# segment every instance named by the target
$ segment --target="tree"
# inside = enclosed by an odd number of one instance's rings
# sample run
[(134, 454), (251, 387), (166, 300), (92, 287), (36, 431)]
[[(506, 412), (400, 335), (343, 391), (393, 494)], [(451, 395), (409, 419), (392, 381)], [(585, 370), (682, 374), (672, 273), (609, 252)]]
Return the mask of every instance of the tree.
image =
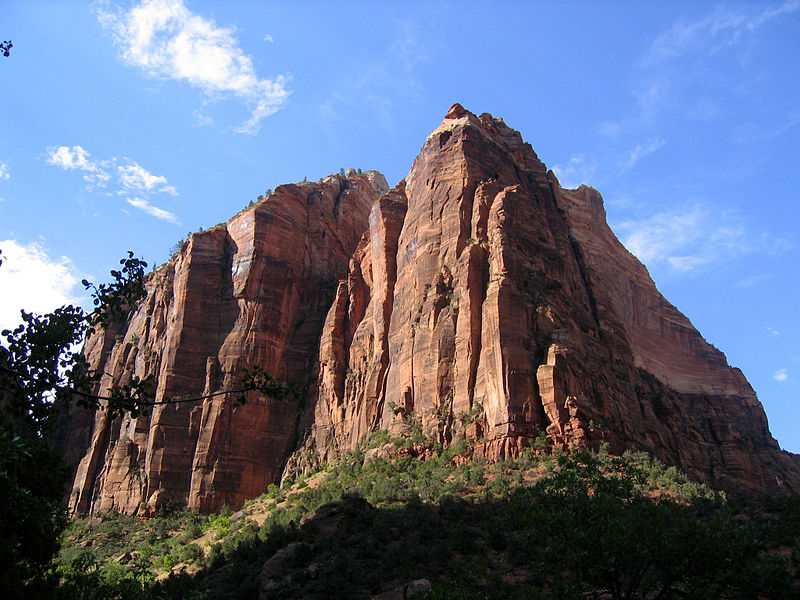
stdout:
[[(22, 323), (13, 330), (3, 330), (0, 339), (0, 505), (7, 511), (0, 523), (0, 587), (19, 597), (24, 593), (36, 596), (31, 586), (41, 585), (44, 572), (59, 547), (59, 536), (66, 523), (66, 515), (62, 500), (67, 474), (60, 457), (49, 440), (53, 426), (59, 417), (58, 407), (74, 402), (89, 410), (107, 410), (114, 416), (126, 413), (136, 416), (170, 400), (154, 401), (153, 379), (133, 376), (128, 383), (111, 389), (103, 396), (92, 391), (102, 374), (92, 370), (79, 346), (86, 336), (125, 318), (145, 294), (145, 270), (147, 263), (128, 251), (128, 256), (120, 260), (120, 268), (111, 271), (111, 283), (95, 285), (84, 279), (82, 283), (91, 296), (94, 307), (90, 312), (72, 305), (63, 306), (44, 316), (21, 311)], [(246, 391), (257, 390), (274, 398), (296, 393), (294, 389), (279, 384), (258, 366), (245, 370), (241, 388), (193, 398), (184, 398), (173, 402), (192, 402), (223, 394), (240, 393), (238, 402), (244, 403)], [(4, 260), (0, 249), (0, 267)]]
[[(17, 597), (26, 593), (35, 595), (30, 586), (41, 585), (41, 577), (59, 546), (59, 536), (67, 521), (62, 499), (67, 474), (60, 457), (49, 440), (49, 434), (58, 415), (57, 404), (70, 402), (75, 395), (79, 404), (92, 409), (99, 409), (102, 398), (87, 392), (100, 375), (92, 372), (79, 347), (85, 335), (122, 317), (144, 294), (144, 269), (148, 264), (129, 253), (120, 263), (122, 268), (111, 271), (112, 283), (96, 285), (84, 280), (83, 284), (92, 294), (94, 309), (90, 313), (71, 305), (64, 306), (44, 316), (21, 311), (22, 323), (15, 329), (1, 332), (5, 340), (0, 346), (0, 504), (7, 511), (0, 523), (0, 539), (4, 540), (0, 554), (0, 587)], [(139, 380), (127, 389), (114, 391), (107, 401), (111, 410), (137, 410), (137, 403), (145, 399), (147, 382)]]
[(541, 575), (569, 597), (589, 597), (593, 593), (618, 600), (639, 600), (645, 598), (792, 598), (789, 573), (779, 557), (765, 555), (758, 536), (737, 520), (721, 495), (653, 498), (640, 486), (647, 481), (647, 469), (634, 453), (618, 458), (577, 450), (568, 455), (559, 455), (557, 469), (530, 487), (517, 490), (509, 503), (520, 511), (513, 514), (515, 527), (530, 529), (538, 539), (531, 539), (531, 548), (542, 566)]
[(115, 413), (126, 411), (141, 411), (140, 401), (146, 401), (150, 383), (135, 377), (127, 389), (114, 391), (107, 397), (98, 396), (88, 392), (102, 374), (92, 372), (80, 349), (80, 344), (86, 335), (123, 318), (128, 312), (145, 294), (144, 280), (146, 263), (129, 252), (127, 257), (120, 260), (121, 269), (111, 271), (112, 282), (96, 285), (84, 279), (82, 283), (91, 294), (94, 309), (90, 312), (72, 305), (63, 306), (44, 316), (21, 311), (22, 323), (13, 330), (4, 330), (1, 335), (6, 339), (0, 347), (0, 389), (3, 410), (25, 434), (35, 437), (45, 437), (57, 413), (54, 409), (56, 402), (69, 403), (75, 395), (78, 405), (97, 410), (105, 400), (106, 408)]
[(59, 537), (67, 523), (66, 512), (61, 502), (66, 475), (60, 456), (46, 439), (19, 435), (6, 420), (0, 423), (0, 505), (5, 513), (0, 521), (0, 538), (3, 542), (0, 546), (0, 589), (5, 591), (5, 597), (22, 598), (26, 588), (31, 598), (37, 594), (30, 592), (30, 586), (38, 583), (59, 548)]

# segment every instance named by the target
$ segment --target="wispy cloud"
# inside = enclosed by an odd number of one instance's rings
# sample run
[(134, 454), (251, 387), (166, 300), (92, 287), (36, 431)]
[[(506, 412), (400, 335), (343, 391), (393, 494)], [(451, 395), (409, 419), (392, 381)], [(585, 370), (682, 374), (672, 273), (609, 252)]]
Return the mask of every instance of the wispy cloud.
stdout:
[(0, 162), (0, 179), (8, 180), (10, 177), (10, 172), (8, 166), (5, 162), (1, 161)]
[(144, 192), (149, 193), (166, 193), (172, 195), (177, 195), (177, 191), (175, 187), (168, 184), (167, 179), (163, 176), (154, 175), (133, 161), (128, 160), (128, 164), (117, 167), (118, 181), (122, 188), (119, 192), (122, 196), (129, 193), (140, 193)]
[(175, 215), (161, 208), (151, 205), (147, 199), (135, 197), (137, 198), (127, 198), (126, 201), (131, 205), (159, 219), (167, 221), (177, 225), (177, 224), (181, 224)]
[(701, 53), (709, 55), (740, 43), (747, 35), (754, 32), (777, 17), (800, 10), (800, 0), (791, 0), (778, 5), (764, 8), (755, 14), (749, 13), (744, 9), (736, 9), (725, 6), (718, 7), (715, 11), (702, 19), (695, 21), (679, 20), (669, 29), (656, 38), (644, 60), (645, 65), (654, 66), (690, 53), (694, 54)]
[(760, 285), (766, 282), (772, 278), (772, 275), (768, 274), (759, 273), (754, 275), (748, 276), (734, 284), (735, 287), (744, 288), (752, 287), (758, 285)]
[(97, 187), (105, 187), (111, 177), (109, 171), (110, 165), (108, 161), (99, 161), (91, 159), (91, 155), (81, 146), (60, 146), (47, 148), (47, 163), (68, 170), (79, 170), (84, 172), (83, 178), (87, 183), (87, 189), (91, 190)]
[(263, 119), (279, 110), (287, 101), (290, 92), (286, 89), (287, 77), (261, 78), (257, 75), (252, 58), (242, 51), (232, 28), (219, 27), (214, 21), (195, 14), (185, 6), (183, 0), (144, 0), (127, 11), (110, 11), (104, 7), (99, 10), (100, 23), (111, 33), (125, 63), (140, 69), (152, 77), (182, 81), (202, 91), (209, 100), (233, 96), (244, 102), (251, 111), (251, 117), (235, 128), (237, 132), (251, 135), (258, 132)]
[[(607, 137), (617, 137), (621, 132), (634, 133), (650, 130), (661, 120), (665, 113), (678, 112), (698, 118), (707, 119), (725, 110), (724, 102), (717, 100), (735, 89), (740, 91), (744, 87), (758, 88), (753, 73), (741, 74), (734, 83), (717, 74), (725, 73), (725, 69), (716, 69), (715, 64), (725, 65), (734, 57), (743, 67), (748, 61), (748, 56), (758, 39), (768, 27), (782, 18), (794, 18), (800, 9), (800, 0), (791, 0), (769, 6), (753, 3), (741, 3), (736, 6), (721, 4), (698, 19), (680, 18), (656, 36), (636, 64), (638, 68), (631, 92), (633, 103), (627, 113), (603, 119), (598, 126), (599, 133)], [(783, 126), (789, 129), (796, 124), (791, 117)]]
[(195, 120), (195, 126), (200, 127), (211, 125), (214, 123), (214, 119), (208, 115), (201, 112), (196, 109), (193, 113)]
[(615, 121), (608, 120), (601, 122), (598, 126), (598, 131), (601, 135), (612, 138), (616, 137), (622, 133), (623, 129), (622, 124)]
[(754, 252), (774, 253), (786, 250), (790, 245), (786, 240), (750, 231), (744, 226), (740, 217), (734, 213), (714, 213), (701, 204), (695, 204), (658, 214), (645, 220), (635, 221), (631, 220), (615, 225), (614, 229), (621, 234), (621, 238), (625, 246), (644, 263), (649, 266), (664, 267), (675, 273), (689, 273), (697, 271), (707, 265), (715, 264)]
[(780, 335), (780, 331), (777, 330), (772, 327), (768, 326), (767, 325), (764, 329), (765, 333), (773, 337), (777, 337)]
[(91, 154), (80, 146), (54, 146), (47, 148), (45, 155), (47, 163), (67, 170), (78, 170), (84, 172), (83, 178), (87, 183), (87, 190), (91, 191), (96, 187), (107, 188), (112, 184), (116, 194), (125, 198), (129, 204), (155, 217), (176, 224), (180, 223), (177, 216), (170, 212), (150, 204), (149, 199), (150, 194), (163, 193), (174, 196), (178, 193), (176, 188), (168, 183), (166, 177), (153, 174), (131, 159), (114, 157), (103, 160), (92, 159)]
[(0, 288), (14, 293), (0, 293), (0, 330), (16, 327), (20, 322), (20, 309), (32, 312), (45, 313), (65, 304), (77, 302), (73, 289), (79, 280), (75, 267), (69, 258), (63, 256), (56, 258), (50, 257), (41, 243), (21, 244), (14, 239), (0, 240), (0, 248), (3, 252), (3, 263), (0, 269)]
[(773, 377), (774, 380), (780, 382), (786, 382), (789, 378), (788, 371), (785, 367), (774, 372)]
[(632, 168), (643, 158), (661, 148), (666, 142), (664, 139), (659, 139), (646, 144), (637, 144), (628, 154), (622, 165), (622, 170), (628, 170)]
[(386, 130), (397, 129), (400, 117), (404, 114), (404, 104), (414, 100), (421, 85), (418, 75), (418, 66), (429, 59), (429, 49), (437, 43), (432, 35), (428, 37), (424, 22), (435, 22), (430, 13), (439, 9), (427, 6), (418, 13), (426, 12), (429, 20), (419, 14), (413, 23), (400, 19), (396, 20), (397, 34), (390, 39), (384, 55), (373, 58), (354, 74), (341, 81), (337, 88), (332, 91), (318, 109), (321, 123), (327, 130), (331, 138), (336, 137), (327, 123), (340, 120), (345, 107), (350, 110), (356, 105), (382, 123)]

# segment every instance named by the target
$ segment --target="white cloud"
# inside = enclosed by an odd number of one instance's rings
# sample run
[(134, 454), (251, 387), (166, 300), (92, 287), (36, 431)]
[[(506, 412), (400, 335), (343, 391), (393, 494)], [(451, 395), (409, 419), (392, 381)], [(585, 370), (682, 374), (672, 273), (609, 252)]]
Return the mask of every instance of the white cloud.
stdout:
[(263, 40), (264, 38), (264, 41), (272, 43), (274, 41), (273, 37), (269, 34), (265, 34)]
[(788, 371), (785, 367), (774, 372), (773, 377), (774, 380), (780, 382), (784, 382), (788, 380)]
[(111, 33), (124, 61), (128, 64), (141, 69), (149, 76), (182, 81), (201, 90), (209, 98), (232, 96), (244, 101), (252, 112), (251, 117), (234, 130), (253, 135), (258, 132), (261, 120), (279, 110), (286, 102), (290, 93), (285, 87), (288, 78), (281, 76), (271, 79), (262, 79), (257, 76), (251, 57), (245, 54), (239, 46), (233, 29), (218, 27), (214, 21), (197, 15), (188, 10), (182, 0), (144, 0), (127, 11), (110, 12), (100, 9), (99, 16), (101, 23)]
[(180, 223), (177, 217), (173, 213), (152, 205), (150, 203), (147, 199), (140, 198), (136, 197), (137, 198), (127, 198), (126, 201), (131, 205), (161, 220), (167, 221), (176, 225)]
[(3, 261), (0, 267), (0, 288), (3, 292), (0, 296), (0, 330), (15, 327), (21, 323), (20, 310), (24, 309), (28, 312), (45, 313), (65, 304), (78, 302), (79, 298), (74, 295), (73, 288), (79, 283), (75, 267), (67, 257), (51, 258), (43, 246), (38, 243), (23, 245), (12, 239), (0, 241)]
[(728, 212), (713, 212), (700, 204), (678, 207), (674, 211), (660, 213), (644, 220), (636, 221), (630, 220), (614, 226), (628, 250), (649, 266), (665, 267), (669, 270), (678, 273), (696, 272), (705, 266), (729, 260), (753, 252), (776, 253), (789, 247), (787, 242), (773, 236), (761, 235), (747, 230), (736, 213)]
[(1, 161), (0, 162), (0, 179), (3, 179), (8, 180), (10, 177), (10, 173), (8, 167), (8, 166), (5, 162)]
[(768, 326), (764, 327), (764, 331), (768, 334), (773, 337), (777, 337), (780, 335), (780, 331), (777, 330), (772, 327)]
[(660, 149), (667, 141), (663, 140), (656, 140), (645, 145), (641, 144), (634, 147), (629, 153), (622, 165), (623, 171), (631, 169), (644, 157)]
[(91, 190), (95, 187), (105, 187), (111, 177), (107, 170), (109, 166), (109, 161), (96, 161), (90, 159), (90, 153), (80, 146), (53, 146), (46, 149), (46, 161), (50, 164), (66, 170), (79, 170), (84, 172), (83, 178), (87, 183), (87, 189)]
[(154, 175), (139, 165), (135, 162), (128, 159), (129, 164), (117, 167), (118, 181), (122, 188), (118, 193), (123, 194), (134, 192), (151, 192), (156, 193), (160, 192), (172, 195), (177, 195), (177, 191), (174, 186), (167, 185), (167, 179), (163, 176), (158, 176)]
[(668, 263), (674, 270), (684, 272), (693, 271), (710, 262), (711, 258), (704, 256), (694, 256), (688, 255), (686, 256), (670, 256), (666, 259)]
[(624, 233), (623, 242), (627, 249), (645, 263), (651, 263), (657, 261), (667, 261), (674, 258), (686, 264), (687, 255), (675, 255), (700, 237), (702, 229), (701, 223), (703, 216), (699, 209), (695, 208), (681, 213), (661, 213), (643, 221), (627, 221), (614, 228)]
[(71, 148), (66, 146), (60, 146), (56, 147), (47, 147), (47, 162), (66, 170), (72, 170), (77, 169), (89, 172), (94, 172), (99, 168), (97, 164), (89, 158), (90, 154), (85, 149), (80, 146), (72, 146)]
[(179, 223), (178, 218), (172, 213), (151, 204), (149, 198), (151, 194), (164, 193), (174, 196), (178, 195), (177, 189), (169, 184), (165, 176), (153, 174), (133, 160), (126, 158), (121, 160), (116, 157), (100, 161), (92, 160), (90, 153), (80, 146), (56, 146), (47, 148), (46, 159), (48, 163), (66, 170), (80, 170), (85, 173), (83, 178), (88, 184), (86, 189), (90, 191), (96, 187), (107, 187), (113, 178), (112, 173), (116, 175), (112, 189), (120, 196), (124, 197), (129, 204), (155, 217), (175, 224)]

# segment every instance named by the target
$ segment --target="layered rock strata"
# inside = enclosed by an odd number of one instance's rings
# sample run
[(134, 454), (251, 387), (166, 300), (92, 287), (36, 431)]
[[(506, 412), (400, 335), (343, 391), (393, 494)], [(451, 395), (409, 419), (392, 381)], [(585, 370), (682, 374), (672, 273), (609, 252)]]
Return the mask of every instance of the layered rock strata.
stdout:
[(614, 452), (639, 447), (717, 487), (743, 493), (800, 492), (800, 459), (781, 450), (770, 434), (763, 410), (747, 380), (658, 292), (645, 267), (624, 248), (607, 225), (601, 197), (593, 188), (563, 189), (518, 133), (488, 114), (477, 116), (454, 104), (440, 126), (430, 134), (406, 178), (390, 191), (379, 174), (332, 176), (320, 183), (280, 186), (270, 198), (212, 230), (192, 235), (179, 254), (148, 279), (148, 296), (124, 324), (90, 338), (85, 349), (91, 363), (107, 373), (97, 390), (128, 382), (132, 374), (156, 377), (158, 399), (197, 396), (237, 387), (242, 368), (259, 365), (282, 381), (308, 386), (308, 393), (296, 403), (251, 394), (245, 406), (235, 406), (230, 395), (157, 407), (149, 417), (109, 420), (102, 411), (88, 419), (77, 414), (68, 430), (72, 456), (79, 462), (70, 504), (75, 511), (147, 511), (168, 498), (206, 512), (261, 494), (284, 473), (337, 457), (377, 429), (401, 430), (416, 425), (446, 445), (466, 435), (476, 442), (476, 452), (492, 459), (513, 458), (540, 436), (561, 447), (609, 445)]

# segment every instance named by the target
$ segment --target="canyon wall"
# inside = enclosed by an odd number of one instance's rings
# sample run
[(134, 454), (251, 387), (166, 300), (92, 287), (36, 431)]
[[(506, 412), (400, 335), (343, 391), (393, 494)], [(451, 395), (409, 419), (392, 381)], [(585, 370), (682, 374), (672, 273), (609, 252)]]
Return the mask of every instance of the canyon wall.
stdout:
[(410, 414), (445, 444), (465, 434), (481, 440), (477, 449), (491, 459), (513, 458), (541, 432), (561, 447), (608, 443), (613, 451), (642, 447), (695, 478), (727, 490), (746, 493), (800, 491), (799, 457), (781, 451), (769, 432), (764, 412), (747, 380), (658, 292), (645, 267), (622, 246), (606, 223), (601, 195), (590, 187), (564, 190), (518, 133), (490, 115), (476, 116), (456, 104), (427, 140), (404, 182), (373, 206), (368, 228), (353, 259), (347, 279), (341, 282), (321, 335), (319, 379), (313, 444), (325, 460), (356, 446), (366, 433), (379, 427), (397, 431), (408, 426)]
[[(96, 391), (129, 382), (131, 375), (155, 377), (157, 400), (190, 398), (241, 387), (242, 369), (258, 365), (282, 381), (304, 387), (314, 382), (320, 331), (333, 298), (367, 222), (370, 207), (387, 188), (382, 175), (373, 172), (362, 175), (330, 176), (321, 182), (279, 186), (270, 197), (211, 230), (192, 234), (177, 254), (147, 279), (148, 295), (124, 323), (89, 338), (84, 351), (93, 367), (105, 373)], [(179, 402), (158, 406), (147, 416), (109, 419), (107, 411), (98, 411), (90, 420), (72, 410), (73, 425), (67, 439), (84, 440), (83, 452), (73, 444), (66, 456), (78, 465), (69, 505), (77, 512), (116, 510), (129, 513), (151, 510), (167, 499), (203, 511), (218, 510), (222, 505), (239, 506), (246, 499), (261, 494), (269, 483), (279, 480), (287, 457), (297, 445), (298, 423), (303, 410), (296, 399), (272, 399), (250, 391), (245, 405), (236, 406), (237, 392), (193, 402)]]
[(479, 117), (454, 104), (441, 125), (430, 134), (406, 178), (391, 191), (377, 172), (279, 187), (273, 195), (219, 227), (192, 235), (178, 254), (148, 278), (148, 296), (125, 323), (90, 338), (85, 351), (92, 364), (106, 373), (98, 391), (151, 373), (157, 381), (156, 399), (193, 397), (236, 388), (243, 369), (257, 364), (283, 382), (295, 383), (308, 390), (299, 400), (271, 399), (251, 392), (244, 407), (233, 404), (234, 394), (156, 407), (150, 416), (110, 420), (103, 411), (90, 416), (71, 411), (67, 455), (78, 467), (70, 506), (77, 511), (147, 512), (168, 499), (208, 512), (264, 492), (287, 468), (295, 473), (353, 448), (374, 429), (404, 430), (414, 421), (445, 445), (466, 436), (476, 441), (476, 452), (492, 459), (513, 458), (540, 436), (561, 447), (610, 445), (613, 452), (639, 447), (717, 487), (747, 494), (800, 491), (800, 459), (781, 450), (770, 434), (764, 412), (747, 380), (658, 292), (645, 267), (624, 248), (607, 225), (601, 197), (593, 188), (563, 189), (518, 133), (487, 113)]

